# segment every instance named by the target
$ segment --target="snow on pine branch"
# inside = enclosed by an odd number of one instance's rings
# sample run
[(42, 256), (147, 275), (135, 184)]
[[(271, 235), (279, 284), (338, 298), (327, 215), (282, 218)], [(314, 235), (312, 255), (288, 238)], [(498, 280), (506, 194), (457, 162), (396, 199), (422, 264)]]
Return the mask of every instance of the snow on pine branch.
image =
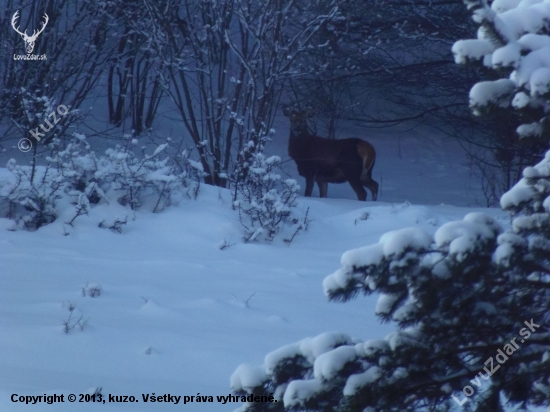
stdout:
[[(324, 279), (323, 286), (326, 295), (331, 299), (338, 299), (347, 300), (362, 290), (366, 293), (369, 293), (380, 285), (372, 275), (384, 267), (391, 264), (397, 275), (399, 268), (410, 265), (411, 261), (419, 261), (422, 255), (429, 251), (433, 241), (432, 236), (417, 228), (408, 228), (385, 233), (377, 244), (367, 246), (345, 252), (340, 260), (343, 267)], [(389, 285), (394, 285), (398, 283), (397, 277), (393, 276), (385, 281)]]
[(410, 316), (410, 311), (415, 311), (415, 290), (410, 285), (420, 277), (437, 281), (449, 278), (449, 264), (466, 264), (474, 256), (478, 256), (495, 244), (496, 240), (502, 229), (493, 219), (481, 213), (470, 213), (462, 220), (443, 224), (433, 236), (417, 228), (409, 228), (390, 232), (383, 235), (378, 243), (349, 251), (344, 253), (341, 260), (342, 267), (324, 279), (323, 285), (326, 296), (333, 300), (349, 300), (361, 292), (368, 295), (377, 292), (382, 293), (377, 305), (376, 312), (385, 320), (393, 319), (399, 321), (406, 321)]
[[(355, 341), (345, 334), (333, 332), (327, 332), (314, 337), (310, 337), (289, 345), (284, 346), (266, 355), (264, 365), (255, 366), (243, 364), (236, 369), (230, 379), (232, 389), (237, 393), (256, 393), (257, 388), (269, 381), (273, 383), (273, 387), (270, 388), (278, 402), (283, 401), (286, 407), (298, 407), (305, 406), (308, 400), (329, 389), (330, 385), (324, 383), (333, 378), (345, 368), (351, 364), (358, 363), (360, 359), (366, 355), (364, 344)], [(293, 372), (291, 377), (286, 369), (290, 367)], [(289, 377), (301, 379), (294, 379), (289, 383)]]
[[(384, 340), (371, 340), (364, 342), (352, 339), (348, 335), (332, 332), (324, 333), (312, 338), (307, 338), (276, 350), (266, 356), (264, 365), (254, 366), (243, 364), (236, 369), (230, 379), (233, 391), (239, 394), (253, 394), (273, 393), (276, 400), (283, 403), (285, 410), (324, 410), (323, 405), (337, 405), (342, 395), (349, 397), (358, 396), (367, 387), (380, 381), (392, 383), (408, 378), (408, 372), (403, 368), (397, 368), (394, 373), (383, 376), (384, 370), (375, 363), (378, 356), (384, 356), (407, 345), (416, 345), (418, 336), (414, 331), (404, 331), (390, 334)], [(241, 411), (257, 411), (255, 404), (245, 403)]]
[(495, 49), (491, 42), (481, 39), (468, 39), (458, 41), (453, 45), (452, 49), (455, 59), (456, 63), (464, 64), (470, 61), (476, 61), (484, 58), (484, 56), (488, 55)]
[(523, 172), (523, 177), (515, 186), (502, 196), (500, 202), (503, 209), (515, 212), (520, 210), (527, 211), (534, 213), (550, 212), (550, 150), (541, 162), (532, 167), (527, 167)]
[[(494, 110), (510, 108), (527, 118), (539, 120), (520, 125), (516, 131), (520, 137), (548, 137), (550, 131), (548, 115), (550, 108), (550, 37), (548, 33), (550, 17), (550, 2), (544, 1), (495, 0), (491, 3), (484, 0), (465, 0), (472, 12), (474, 21), (480, 25), (476, 39), (459, 40), (453, 45), (452, 50), (456, 62), (463, 64), (479, 62), (488, 68), (495, 70), (500, 79), (480, 82), (473, 86), (470, 93), (470, 104), (476, 114), (481, 115)], [(532, 109), (537, 108), (536, 113)]]
[(479, 115), (483, 114), (484, 110), (491, 106), (504, 108), (509, 106), (510, 95), (515, 89), (515, 84), (511, 81), (507, 79), (500, 79), (495, 81), (485, 81), (475, 84), (470, 91), (470, 104), (475, 114)]

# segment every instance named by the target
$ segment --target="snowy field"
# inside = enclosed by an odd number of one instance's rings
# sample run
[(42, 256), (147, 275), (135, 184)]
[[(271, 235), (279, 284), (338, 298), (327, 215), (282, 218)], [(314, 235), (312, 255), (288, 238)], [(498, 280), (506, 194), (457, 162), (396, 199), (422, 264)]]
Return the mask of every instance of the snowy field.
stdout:
[[(507, 226), (508, 215), (497, 209), (483, 209), (484, 199), (459, 144), (418, 130), (389, 134), (381, 131), (362, 134), (350, 128), (341, 130), (342, 137), (355, 136), (366, 138), (377, 148), (378, 156), (373, 176), (381, 185), (378, 202), (359, 203), (349, 184), (329, 185), (329, 199), (300, 198), (299, 211), (304, 212), (309, 206), (310, 230), (298, 235), (289, 247), (279, 237), (271, 244), (244, 244), (236, 213), (230, 209), (230, 192), (203, 185), (198, 200), (187, 200), (156, 215), (142, 210), (119, 234), (96, 227), (100, 221), (129, 212), (117, 204), (94, 207), (90, 215), (79, 217), (64, 237), (72, 207), (55, 222), (33, 233), (6, 230), (13, 225), (6, 219), (0, 219), (0, 334), (0, 371), (0, 411), (168, 410), (172, 405), (143, 403), (142, 394), (182, 396), (178, 407), (190, 411), (234, 411), (241, 403), (189, 403), (183, 406), (183, 396), (227, 396), (230, 392), (229, 377), (241, 363), (262, 364), (265, 355), (281, 346), (328, 331), (343, 332), (362, 340), (383, 337), (392, 331), (392, 325), (381, 325), (374, 314), (376, 298), (361, 298), (345, 304), (329, 303), (322, 291), (322, 279), (340, 267), (340, 256), (347, 250), (373, 243), (385, 232), (409, 226), (421, 227), (431, 232), (447, 221), (461, 219), (465, 214), (477, 210), (489, 213)], [(138, 403), (27, 405), (10, 402), (11, 395), (71, 394), (92, 393), (99, 387), (102, 394), (136, 396)], [(285, 161), (282, 171), (305, 185), (286, 155), (288, 124), (281, 122), (277, 136), (266, 149), (267, 154), (279, 154)], [(83, 288), (101, 287), (100, 297), (83, 296)], [(74, 326), (66, 335), (63, 323), (74, 325), (81, 317), (85, 327)], [(224, 241), (235, 244), (224, 251), (219, 248)], [(16, 152), (19, 164), (27, 164), (23, 155)], [(2, 155), (0, 164), (5, 165), (9, 157)], [(358, 219), (368, 211), (368, 220)], [(0, 174), (10, 173), (2, 168)]]
[[(186, 199), (156, 215), (143, 209), (133, 214), (115, 202), (94, 207), (88, 215), (76, 218), (74, 226), (63, 224), (72, 218), (73, 209), (61, 208), (57, 220), (33, 233), (16, 229), (13, 222), (0, 217), (0, 411), (159, 411), (178, 410), (202, 412), (235, 411), (242, 402), (222, 403), (217, 399), (231, 394), (230, 377), (240, 364), (263, 364), (266, 355), (279, 347), (329, 331), (345, 333), (359, 340), (380, 339), (393, 331), (392, 324), (381, 324), (374, 314), (378, 297), (360, 298), (344, 304), (329, 303), (322, 290), (322, 279), (339, 269), (343, 252), (376, 242), (388, 231), (414, 226), (432, 233), (443, 224), (473, 212), (485, 212), (506, 228), (511, 217), (499, 209), (486, 209), (480, 183), (459, 144), (429, 130), (368, 131), (349, 125), (339, 128), (338, 137), (360, 137), (372, 143), (378, 154), (372, 177), (380, 183), (379, 202), (359, 203), (349, 185), (329, 185), (329, 199), (300, 198), (299, 211), (308, 214), (311, 224), (288, 245), (280, 235), (273, 243), (244, 243), (229, 191), (203, 185), (197, 200)], [(500, 80), (475, 84), (469, 102), (477, 113), (494, 106), (515, 111), (537, 109), (521, 117), (535, 121), (516, 128), (521, 137), (545, 134), (539, 107), (547, 107), (550, 90), (549, 41), (547, 31), (550, 9), (549, 0), (496, 0), (476, 10), (475, 22), (485, 25), (476, 38), (456, 42), (453, 48), (456, 63), (481, 60), (486, 68), (497, 69)], [(266, 155), (280, 155), (284, 160), (282, 174), (297, 178), (295, 164), (287, 157), (288, 121), (280, 117), (275, 124), (276, 138), (265, 149)], [(131, 218), (120, 234), (98, 227), (98, 223), (126, 213)], [(9, 173), (4, 167), (12, 155), (21, 164), (29, 164), (32, 155), (15, 152), (0, 155), (0, 182)], [(62, 394), (65, 403), (28, 405), (13, 400)], [(167, 122), (159, 128), (159, 140), (170, 137), (178, 142), (185, 137), (180, 124), (173, 133)], [(167, 395), (173, 404), (143, 402), (147, 398)], [(93, 403), (81, 395), (100, 393), (105, 403)], [(94, 119), (106, 119), (104, 107), (94, 112)], [(115, 400), (136, 399), (136, 403), (111, 402), (113, 395)], [(76, 403), (68, 402), (70, 394), (76, 395)], [(112, 142), (108, 138), (93, 147)], [(192, 395), (195, 401), (183, 404)]]
[[(404, 202), (392, 204), (332, 199), (300, 199), (300, 209), (310, 208), (311, 226), (288, 246), (280, 238), (271, 244), (245, 244), (240, 240), (241, 228), (229, 205), (230, 193), (203, 185), (198, 200), (187, 200), (158, 214), (139, 212), (120, 234), (98, 228), (97, 224), (106, 216), (123, 211), (121, 206), (97, 206), (89, 216), (79, 217), (67, 237), (63, 235), (63, 217), (34, 233), (4, 230), (11, 225), (6, 219), (0, 220), (0, 255), (2, 283), (0, 290), (0, 353), (0, 411), (168, 410), (172, 406), (142, 403), (142, 394), (200, 395), (226, 395), (230, 394), (229, 377), (240, 363), (262, 364), (265, 354), (283, 345), (327, 331), (343, 332), (361, 339), (381, 338), (392, 331), (392, 325), (381, 325), (373, 314), (377, 298), (361, 298), (346, 304), (329, 303), (322, 292), (322, 279), (339, 268), (342, 252), (375, 242), (387, 231), (409, 226), (421, 227), (431, 232), (449, 220), (461, 219), (466, 213), (477, 210), (486, 212), (506, 226), (510, 218), (501, 210), (447, 206), (421, 206)], [(16, 404), (9, 401), (11, 394), (27, 395), (91, 393), (100, 386), (104, 395), (134, 395), (139, 403), (33, 405)], [(241, 404), (187, 403), (185, 411), (232, 411)], [(76, 326), (66, 334), (63, 325), (69, 318), (71, 306), (73, 322), (82, 316), (83, 330)], [(101, 289), (100, 297), (83, 296), (83, 289), (97, 284)], [(224, 251), (219, 248), (224, 239), (236, 243)], [(358, 220), (365, 212), (369, 213), (368, 220)]]

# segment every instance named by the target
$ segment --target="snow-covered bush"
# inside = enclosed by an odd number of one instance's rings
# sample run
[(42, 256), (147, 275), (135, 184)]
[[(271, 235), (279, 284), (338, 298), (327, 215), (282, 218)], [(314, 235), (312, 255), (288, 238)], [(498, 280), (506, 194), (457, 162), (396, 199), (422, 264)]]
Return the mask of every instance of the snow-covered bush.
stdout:
[(288, 237), (283, 240), (289, 245), (300, 231), (306, 231), (310, 222), (308, 218), (308, 210), (301, 216), (296, 216), (296, 209), (299, 186), (294, 179), (282, 180), (280, 175), (276, 171), (279, 167), (281, 160), (277, 155), (266, 158), (263, 152), (265, 144), (270, 141), (275, 132), (274, 128), (267, 130), (264, 124), (259, 133), (243, 147), (228, 178), (232, 192), (233, 208), (238, 211), (240, 224), (245, 228), (244, 237), (245, 242), (263, 239), (269, 241), (273, 240), (276, 235), (282, 231), (285, 224), (290, 223)]
[(122, 233), (122, 227), (127, 224), (128, 220), (128, 215), (124, 214), (123, 216), (118, 216), (109, 220), (110, 221), (103, 220), (99, 223), (98, 227), (102, 228), (106, 228), (118, 233)]
[(88, 296), (93, 298), (95, 297), (99, 297), (102, 293), (102, 289), (99, 283), (87, 283), (82, 289), (82, 296), (84, 297)]
[[(32, 92), (23, 87), (19, 89), (18, 97), (22, 103), (18, 110), (20, 115), (17, 124), (20, 131), (24, 132), (25, 137), (31, 136), (34, 144), (38, 142), (47, 143), (71, 124), (79, 118), (79, 110), (70, 110), (69, 108), (50, 96), (44, 95), (40, 91)], [(15, 101), (19, 100), (16, 97)]]
[[(201, 164), (190, 159), (186, 150), (175, 161), (168, 156), (160, 158), (169, 144), (160, 144), (152, 154), (147, 154), (143, 148), (140, 157), (131, 150), (118, 145), (114, 148), (106, 149), (105, 155), (97, 156), (82, 134), (75, 133), (74, 138), (66, 144), (55, 138), (48, 146), (50, 153), (45, 157), (46, 165), (35, 168), (31, 166), (18, 166), (13, 158), (8, 162), (7, 169), (13, 174), (0, 182), (0, 200), (6, 199), (8, 204), (7, 217), (15, 219), (21, 226), (30, 229), (36, 229), (55, 220), (58, 215), (55, 203), (63, 196), (68, 197), (75, 208), (74, 216), (66, 223), (71, 224), (77, 217), (88, 213), (91, 206), (102, 202), (109, 203), (112, 199), (134, 211), (144, 204), (153, 212), (159, 212), (176, 200), (181, 193), (186, 193), (189, 197), (196, 198), (200, 185), (200, 180), (204, 175)], [(100, 222), (100, 227), (107, 227), (119, 231), (126, 220), (117, 218), (111, 223)]]
[(106, 150), (106, 155), (100, 159), (99, 169), (95, 172), (94, 177), (108, 184), (108, 191), (113, 193), (119, 203), (134, 210), (138, 209), (147, 196), (157, 199), (153, 211), (157, 210), (160, 204), (161, 210), (170, 200), (170, 195), (174, 189), (180, 188), (185, 185), (186, 173), (174, 173), (177, 165), (169, 164), (168, 156), (161, 160), (159, 155), (167, 148), (168, 144), (164, 143), (156, 148), (153, 154), (149, 155), (143, 152), (140, 159), (132, 150), (118, 145), (114, 148)]
[(263, 239), (272, 240), (281, 230), (283, 225), (291, 220), (293, 224), (299, 224), (299, 220), (293, 216), (293, 211), (296, 207), (299, 187), (296, 181), (292, 179), (281, 180), (281, 176), (274, 171), (280, 162), (280, 157), (274, 156), (267, 158), (260, 152), (250, 154), (250, 162), (247, 166), (245, 178), (235, 183), (236, 197), (233, 203), (234, 208), (238, 211), (240, 223), (245, 227), (244, 241), (251, 241)]
[[(50, 97), (37, 94), (23, 88), (19, 90), (21, 98), (21, 107), (24, 113), (22, 125), (28, 129), (31, 129), (33, 125), (36, 125), (47, 120), (47, 116), (51, 113), (56, 111), (56, 104)], [(48, 129), (48, 125), (45, 125), (40, 132), (43, 133)]]
[[(48, 163), (45, 167), (38, 167), (37, 161), (35, 152), (30, 166), (17, 165), (14, 159), (9, 160), (6, 167), (11, 173), (10, 177), (0, 180), (0, 202), (5, 201), (6, 207), (6, 217), (16, 220), (19, 226), (31, 230), (35, 230), (54, 221), (57, 217), (58, 213), (56, 209), (57, 202), (61, 198), (65, 184), (62, 176), (59, 176), (58, 171)], [(21, 103), (19, 110), (19, 120), (16, 124), (20, 130), (30, 133), (36, 141), (40, 141), (48, 132), (52, 135), (59, 127), (50, 115), (56, 112), (56, 102), (50, 97), (31, 92), (24, 88), (19, 88), (18, 93)]]
[(57, 218), (56, 205), (63, 192), (63, 179), (58, 176), (57, 171), (49, 167), (39, 168), (33, 172), (32, 167), (18, 165), (14, 159), (10, 159), (5, 167), (11, 172), (10, 178), (0, 181), (0, 202), (7, 204), (6, 217), (15, 220), (19, 226), (30, 230), (34, 230), (52, 222)]
[(166, 207), (170, 204), (170, 197), (175, 190), (185, 187), (189, 196), (196, 197), (203, 173), (201, 164), (190, 159), (188, 151), (183, 151), (176, 163), (168, 156), (160, 160), (161, 155), (168, 147), (167, 143), (159, 145), (152, 154), (147, 154), (142, 147), (140, 157), (128, 148), (118, 145), (114, 148), (107, 149), (104, 156), (98, 157), (87, 142), (84, 135), (75, 133), (75, 138), (62, 150), (57, 147), (61, 142), (57, 141), (52, 144), (52, 154), (46, 158), (48, 162), (53, 163), (73, 189), (70, 194), (74, 196), (84, 193), (92, 204), (96, 204), (102, 199), (108, 202), (108, 198), (116, 198), (120, 204), (127, 205), (132, 209), (138, 209), (146, 196), (155, 199), (153, 211), (159, 211)]
[(68, 334), (73, 330), (80, 329), (80, 331), (83, 331), (87, 324), (89, 318), (84, 319), (84, 315), (72, 302), (68, 301), (69, 302), (63, 303), (63, 307), (69, 311), (69, 314), (67, 318), (63, 323), (63, 333)]
[(66, 185), (65, 187), (68, 194), (74, 197), (75, 202), (80, 203), (85, 202), (80, 195), (84, 195), (88, 202), (92, 204), (98, 204), (102, 198), (107, 201), (105, 194), (98, 184), (98, 180), (95, 175), (99, 168), (99, 159), (86, 141), (84, 135), (75, 132), (74, 138), (65, 145), (61, 140), (55, 139), (48, 145), (49, 153), (45, 158), (49, 165), (54, 168), (61, 176)]

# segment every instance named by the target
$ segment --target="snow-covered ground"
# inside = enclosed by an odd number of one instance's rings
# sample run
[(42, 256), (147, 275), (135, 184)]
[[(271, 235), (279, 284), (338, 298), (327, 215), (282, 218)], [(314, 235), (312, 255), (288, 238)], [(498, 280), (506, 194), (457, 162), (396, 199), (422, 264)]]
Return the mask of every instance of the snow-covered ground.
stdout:
[[(198, 200), (187, 200), (158, 214), (142, 211), (119, 234), (96, 227), (100, 221), (126, 212), (118, 205), (94, 207), (90, 215), (78, 218), (66, 237), (68, 215), (34, 233), (5, 230), (12, 225), (7, 219), (0, 219), (0, 371), (0, 411), (83, 410), (163, 410), (168, 405), (143, 403), (142, 394), (183, 396), (210, 395), (214, 397), (230, 393), (229, 377), (240, 363), (262, 364), (265, 355), (278, 347), (327, 331), (339, 331), (361, 339), (381, 338), (393, 330), (391, 325), (381, 325), (373, 314), (377, 298), (361, 298), (346, 304), (329, 303), (321, 290), (323, 278), (340, 267), (340, 256), (347, 250), (376, 242), (385, 231), (418, 225), (431, 231), (449, 220), (461, 219), (468, 211), (481, 210), (508, 222), (506, 213), (493, 209), (478, 209), (441, 205), (482, 206), (484, 202), (477, 180), (473, 177), (459, 144), (423, 130), (362, 132), (354, 127), (339, 129), (339, 137), (363, 137), (376, 146), (378, 157), (373, 176), (380, 184), (379, 202), (359, 203), (349, 184), (329, 185), (329, 199), (300, 199), (299, 211), (309, 209), (310, 227), (288, 246), (279, 238), (272, 244), (244, 244), (236, 213), (231, 210), (229, 192), (203, 185)], [(100, 386), (104, 395), (133, 395), (139, 403), (74, 404), (28, 405), (10, 402), (11, 394), (26, 395), (70, 394), (91, 393)], [(288, 134), (287, 118), (280, 118), (276, 126), (279, 131), (265, 152), (283, 157), (283, 173), (296, 178), (301, 186), (305, 184), (286, 154)], [(188, 411), (232, 411), (241, 404), (202, 403), (185, 404)], [(99, 297), (83, 296), (83, 288), (99, 285), (102, 291)], [(1, 167), (14, 155), (20, 164), (28, 164), (22, 153), (0, 156)], [(77, 325), (66, 335), (63, 328), (70, 315), (70, 326), (82, 317), (83, 331)], [(235, 244), (224, 251), (218, 247), (225, 241)], [(358, 219), (368, 211), (368, 220)], [(0, 167), (0, 174), (9, 173)]]
[[(279, 238), (272, 244), (244, 244), (236, 213), (231, 210), (229, 192), (203, 185), (198, 199), (185, 201), (158, 214), (142, 211), (119, 234), (96, 227), (100, 221), (128, 212), (116, 204), (94, 207), (90, 215), (76, 218), (74, 229), (62, 224), (73, 216), (60, 216), (57, 221), (33, 233), (5, 230), (12, 225), (7, 219), (0, 219), (0, 383), (0, 411), (163, 410), (168, 405), (143, 403), (142, 394), (183, 396), (200, 395), (222, 396), (230, 393), (229, 377), (240, 363), (262, 364), (266, 354), (286, 344), (327, 331), (342, 332), (361, 339), (381, 338), (392, 331), (392, 326), (380, 324), (374, 314), (376, 298), (361, 298), (346, 304), (329, 303), (323, 293), (322, 280), (340, 266), (340, 256), (347, 250), (376, 242), (384, 232), (409, 226), (425, 227), (430, 232), (449, 220), (461, 219), (468, 211), (481, 210), (508, 222), (508, 216), (500, 210), (468, 207), (485, 205), (478, 181), (474, 178), (458, 143), (419, 129), (401, 132), (377, 131), (365, 132), (353, 127), (339, 128), (339, 137), (363, 137), (375, 145), (378, 155), (373, 177), (380, 183), (379, 202), (359, 203), (349, 184), (329, 185), (329, 199), (300, 199), (299, 211), (309, 208), (310, 227), (288, 246)], [(133, 395), (139, 403), (74, 404), (28, 405), (10, 402), (11, 394), (26, 395), (70, 394), (91, 393), (100, 386), (104, 395)], [(276, 125), (278, 132), (264, 152), (281, 156), (284, 162), (282, 174), (295, 177), (303, 188), (304, 180), (296, 175), (295, 164), (287, 158), (288, 119), (281, 117)], [(190, 403), (183, 406), (190, 411), (232, 411), (241, 404)], [(1, 154), (0, 167), (12, 156), (21, 164), (28, 164), (28, 154)], [(70, 326), (82, 317), (83, 331), (77, 325), (66, 335), (63, 329), (73, 307)], [(98, 284), (102, 290), (99, 297), (83, 296), (83, 289)], [(218, 247), (225, 241), (235, 244), (224, 251)], [(358, 219), (368, 211), (368, 220)]]
[[(229, 205), (229, 193), (204, 185), (198, 199), (185, 201), (158, 214), (139, 212), (120, 234), (97, 227), (103, 218), (124, 212), (119, 205), (98, 206), (87, 216), (78, 217), (73, 228), (64, 227), (65, 216), (34, 233), (9, 230), (11, 223), (0, 217), (0, 411), (166, 410), (173, 406), (144, 403), (141, 395), (206, 396), (229, 395), (229, 376), (241, 362), (260, 364), (266, 354), (286, 344), (327, 331), (339, 331), (361, 339), (381, 338), (392, 330), (391, 325), (381, 325), (373, 314), (377, 298), (361, 298), (346, 304), (328, 303), (322, 292), (322, 280), (337, 268), (344, 251), (375, 242), (387, 231), (415, 225), (431, 232), (442, 224), (476, 210), (487, 213), (506, 226), (510, 218), (500, 210), (475, 208), (484, 204), (478, 181), (474, 179), (459, 144), (417, 129), (398, 135), (380, 132), (365, 135), (345, 132), (344, 137), (356, 136), (368, 139), (377, 148), (378, 158), (373, 177), (381, 183), (380, 203), (357, 203), (348, 185), (329, 186), (329, 199), (301, 199), (300, 207), (304, 212), (309, 206), (310, 228), (288, 246), (279, 238), (271, 244), (245, 244), (240, 241), (242, 229)], [(542, 30), (550, 9), (547, 3), (515, 8), (519, 1), (496, 1), (490, 7), (499, 14), (499, 27), (508, 44), (497, 50), (488, 47), (485, 38), (456, 43), (454, 50), (458, 61), (484, 56), (485, 65), (518, 67), (513, 77), (474, 88), (470, 96), (474, 105), (481, 107), (508, 96), (515, 87), (529, 87), (534, 100), (550, 90), (548, 43), (532, 34)], [(15, 396), (62, 395), (92, 393), (99, 388), (107, 401), (110, 395), (134, 396), (138, 403), (78, 403), (46, 404), (26, 405), (9, 401)], [(189, 411), (231, 411), (240, 404), (192, 403), (182, 406)], [(279, 138), (266, 149), (267, 154), (286, 154), (287, 130), (281, 121)], [(540, 134), (538, 123), (518, 127), (519, 135)], [(528, 95), (519, 92), (511, 102), (515, 108), (528, 106)], [(494, 13), (477, 13), (478, 22), (495, 19)], [(288, 174), (295, 176), (294, 164), (287, 162)], [(235, 242), (230, 248), (219, 250), (222, 242)], [(0, 167), (9, 159), (1, 155)]]
[[(229, 377), (240, 363), (260, 364), (267, 353), (283, 345), (327, 331), (339, 331), (361, 339), (380, 338), (391, 332), (393, 326), (380, 324), (374, 314), (376, 298), (361, 298), (346, 304), (329, 303), (323, 294), (322, 279), (340, 267), (340, 257), (347, 250), (375, 242), (387, 231), (409, 226), (421, 227), (431, 232), (444, 222), (461, 218), (468, 212), (482, 210), (507, 225), (508, 215), (498, 209), (479, 209), (448, 206), (420, 206), (404, 202), (394, 204), (318, 198), (300, 199), (300, 210), (310, 207), (309, 216), (313, 220), (307, 232), (299, 234), (289, 247), (279, 237), (271, 244), (244, 244), (240, 239), (242, 230), (229, 204), (229, 192), (203, 185), (198, 200), (187, 200), (158, 214), (139, 212), (120, 234), (96, 227), (104, 217), (118, 212), (115, 205), (95, 207), (89, 216), (78, 217), (68, 236), (64, 236), (63, 217), (33, 233), (5, 230), (7, 219), (0, 220), (0, 331), (0, 411), (168, 410), (169, 405), (144, 403), (141, 394), (171, 395), (184, 396), (209, 395), (214, 396), (230, 394)], [(11, 395), (42, 395), (91, 393), (100, 386), (104, 395), (134, 395), (139, 403), (72, 404), (67, 402), (53, 406), (45, 404), (27, 405), (10, 402)], [(241, 404), (194, 403), (183, 406), (190, 411), (232, 411)], [(84, 328), (75, 327), (66, 335), (63, 325), (70, 315), (69, 307), (74, 307), (71, 323), (83, 316)], [(83, 289), (96, 284), (102, 289), (99, 297), (83, 296)], [(236, 244), (224, 250), (218, 248), (225, 239)], [(370, 213), (367, 220), (357, 220), (365, 212)]]

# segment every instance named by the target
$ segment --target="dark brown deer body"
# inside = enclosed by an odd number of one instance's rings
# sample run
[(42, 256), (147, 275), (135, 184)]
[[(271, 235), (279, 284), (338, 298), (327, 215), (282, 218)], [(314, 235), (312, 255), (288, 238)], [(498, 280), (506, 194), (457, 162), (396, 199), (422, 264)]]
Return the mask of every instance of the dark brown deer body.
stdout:
[(348, 181), (360, 200), (365, 201), (367, 197), (366, 187), (371, 191), (373, 200), (377, 200), (378, 184), (371, 176), (375, 161), (376, 155), (374, 147), (366, 141), (356, 138), (336, 140), (327, 139), (316, 136), (310, 134), (307, 127), (307, 119), (314, 114), (310, 111), (297, 111), (283, 108), (284, 115), (290, 119), (290, 134), (288, 150), (291, 158), (296, 162), (299, 174), (306, 178), (305, 196), (310, 197), (312, 193), (314, 183), (317, 182), (320, 192), (320, 197), (327, 197), (328, 183), (342, 183)]

